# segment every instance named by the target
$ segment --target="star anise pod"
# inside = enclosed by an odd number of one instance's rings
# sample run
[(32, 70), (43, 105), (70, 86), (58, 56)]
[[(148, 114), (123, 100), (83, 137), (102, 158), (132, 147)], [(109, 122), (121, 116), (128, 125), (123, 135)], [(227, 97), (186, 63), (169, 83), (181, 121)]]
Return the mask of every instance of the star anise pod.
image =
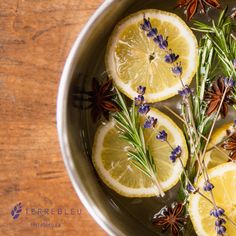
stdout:
[(173, 236), (179, 236), (180, 232), (187, 221), (187, 217), (183, 216), (184, 205), (182, 203), (178, 203), (174, 202), (170, 207), (167, 207), (167, 206), (161, 209), (158, 213), (154, 215), (152, 223), (156, 226), (161, 226), (163, 231), (164, 232), (166, 232), (170, 227), (171, 232)]
[(236, 132), (233, 132), (231, 135), (230, 131), (227, 131), (228, 138), (225, 140), (221, 146), (224, 149), (228, 151), (229, 151), (229, 157), (234, 160), (236, 160)]
[(115, 101), (115, 95), (113, 89), (112, 82), (109, 78), (106, 82), (102, 83), (99, 83), (98, 79), (94, 78), (93, 77), (92, 84), (92, 91), (77, 91), (75, 95), (75, 99), (79, 101), (85, 102), (89, 102), (89, 106), (85, 106), (82, 108), (91, 108), (91, 115), (94, 122), (95, 122), (101, 118), (101, 115), (103, 115), (105, 119), (109, 120), (109, 113), (111, 112), (115, 112), (119, 110), (117, 103)]
[(187, 12), (187, 19), (190, 20), (196, 14), (199, 4), (201, 9), (205, 14), (206, 10), (206, 6), (209, 6), (215, 8), (219, 8), (220, 6), (220, 4), (218, 0), (178, 0), (177, 5), (176, 7), (183, 8), (181, 7), (185, 7)]
[(222, 118), (225, 118), (228, 112), (228, 105), (232, 105), (231, 106), (235, 104), (235, 100), (232, 97), (232, 88), (230, 87), (226, 87), (223, 76), (220, 78), (213, 82), (212, 86), (206, 91), (205, 95), (205, 99), (208, 103), (207, 111), (207, 115), (209, 116), (213, 113), (217, 111), (219, 107), (225, 91), (226, 88), (227, 90), (227, 91), (223, 102), (221, 107), (220, 112)]

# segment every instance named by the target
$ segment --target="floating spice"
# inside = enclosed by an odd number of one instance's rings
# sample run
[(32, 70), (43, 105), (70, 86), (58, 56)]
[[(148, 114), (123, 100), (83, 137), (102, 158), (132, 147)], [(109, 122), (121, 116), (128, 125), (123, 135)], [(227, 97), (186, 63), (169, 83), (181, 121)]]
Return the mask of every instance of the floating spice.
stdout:
[[(232, 93), (232, 86), (230, 85), (235, 85), (230, 82), (222, 77), (217, 80), (213, 82), (212, 86), (206, 91), (206, 95), (205, 98), (208, 103), (207, 114), (209, 116), (213, 113), (217, 111), (221, 103), (222, 97), (223, 99), (224, 92), (226, 92), (225, 97), (223, 101), (222, 106), (220, 112), (222, 118), (225, 118), (228, 112), (228, 105), (232, 105), (231, 106), (235, 104), (235, 100), (231, 97)], [(227, 89), (227, 91), (224, 90)]]
[(181, 203), (177, 203), (175, 202), (169, 207), (166, 206), (160, 210), (157, 214), (155, 214), (152, 221), (153, 225), (162, 227), (162, 231), (165, 232), (169, 229), (170, 229), (173, 236), (177, 236), (180, 235), (180, 232), (183, 228), (187, 221), (187, 219), (184, 215), (183, 217), (184, 205)]
[(235, 131), (232, 135), (231, 133), (230, 135), (222, 145), (221, 144), (222, 148), (223, 148), (228, 151), (229, 151), (229, 155), (231, 159), (236, 160), (236, 135)]
[(189, 20), (193, 19), (192, 18), (196, 13), (198, 9), (198, 8), (200, 4), (200, 8), (205, 14), (206, 10), (206, 7), (209, 6), (215, 8), (219, 8), (220, 6), (220, 4), (218, 0), (178, 0), (176, 8), (177, 7), (182, 8), (182, 7), (186, 8), (186, 13), (188, 21)]
[(92, 91), (78, 91), (75, 95), (75, 99), (78, 100), (85, 102), (88, 102), (89, 104), (86, 108), (91, 108), (91, 115), (94, 122), (98, 121), (103, 115), (106, 120), (109, 120), (109, 113), (111, 112), (115, 112), (119, 110), (117, 103), (115, 101), (115, 95), (113, 91), (112, 92), (113, 88), (112, 82), (111, 80), (107, 80), (103, 83), (99, 82), (97, 78), (93, 78), (92, 85)]

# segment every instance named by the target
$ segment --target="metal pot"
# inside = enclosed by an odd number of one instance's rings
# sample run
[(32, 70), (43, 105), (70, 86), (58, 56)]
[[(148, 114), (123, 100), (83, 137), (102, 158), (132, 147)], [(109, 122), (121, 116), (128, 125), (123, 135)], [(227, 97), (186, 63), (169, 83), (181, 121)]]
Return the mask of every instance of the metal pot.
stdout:
[[(177, 1), (155, 0), (106, 0), (90, 19), (76, 40), (67, 59), (61, 79), (59, 90), (57, 108), (57, 124), (61, 149), (66, 168), (75, 189), (82, 202), (90, 213), (101, 227), (110, 235), (150, 235), (161, 235), (149, 224), (151, 216), (167, 202), (173, 200), (173, 194), (169, 193), (166, 199), (158, 199), (154, 198), (142, 200), (143, 199), (127, 199), (119, 196), (107, 188), (99, 179), (92, 165), (90, 157), (95, 127), (87, 110), (78, 109), (73, 106), (73, 95), (74, 87), (78, 85), (84, 89), (88, 89), (91, 84), (91, 80), (92, 76), (98, 75), (105, 71), (104, 64), (104, 53), (109, 36), (116, 23), (125, 16), (140, 9), (153, 8), (175, 12), (184, 18), (183, 10), (173, 10)], [(235, 6), (235, 0), (223, 1), (232, 7)], [(216, 12), (214, 9), (209, 12), (213, 17)], [(200, 15), (199, 18), (206, 19), (207, 17)], [(167, 102), (172, 103), (172, 99)]]

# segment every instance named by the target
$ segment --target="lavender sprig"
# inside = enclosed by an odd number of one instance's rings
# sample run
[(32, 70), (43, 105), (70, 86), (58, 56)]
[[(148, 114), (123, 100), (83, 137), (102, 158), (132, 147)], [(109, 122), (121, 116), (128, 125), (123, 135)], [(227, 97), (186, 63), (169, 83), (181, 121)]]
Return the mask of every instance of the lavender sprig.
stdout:
[(196, 21), (195, 20), (195, 24), (196, 28), (193, 28), (197, 31), (203, 32), (203, 29), (205, 33), (206, 31), (205, 37), (210, 40), (218, 58), (220, 61), (225, 75), (229, 77), (233, 76), (234, 79), (236, 79), (236, 71), (234, 65), (234, 59), (236, 58), (236, 54), (235, 37), (232, 32), (236, 29), (235, 24), (233, 20), (231, 17), (226, 15), (227, 9), (227, 8), (220, 14), (218, 22), (212, 21), (212, 25), (208, 25), (204, 23)]
[(146, 18), (144, 14), (143, 20), (143, 24), (140, 25), (142, 30), (144, 30), (146, 33), (147, 37), (152, 38), (155, 44), (156, 43), (159, 47), (161, 49), (167, 49), (168, 45), (168, 37), (164, 38), (163, 35), (159, 34), (158, 35), (158, 30), (157, 28), (153, 28), (151, 22), (150, 23), (150, 18)]
[(146, 18), (144, 14), (143, 20), (143, 23), (140, 25), (142, 30), (145, 32), (148, 38), (152, 38), (154, 43), (158, 45), (160, 49), (165, 51), (166, 55), (165, 54), (164, 60), (165, 62), (172, 65), (172, 67), (171, 69), (174, 74), (178, 76), (180, 76), (182, 73), (182, 67), (180, 62), (176, 63), (176, 65), (173, 64), (179, 59), (179, 55), (175, 54), (171, 49), (168, 49), (169, 44), (168, 43), (168, 37), (164, 38), (164, 37), (162, 34), (158, 33), (158, 29), (153, 27), (152, 26), (150, 19), (151, 18)]

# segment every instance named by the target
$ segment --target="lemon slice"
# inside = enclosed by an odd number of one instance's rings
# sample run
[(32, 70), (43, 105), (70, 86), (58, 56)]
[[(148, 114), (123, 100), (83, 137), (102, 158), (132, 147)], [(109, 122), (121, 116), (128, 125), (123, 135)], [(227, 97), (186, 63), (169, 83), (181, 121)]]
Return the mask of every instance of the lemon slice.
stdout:
[(198, 58), (197, 42), (196, 38), (184, 21), (175, 14), (159, 10), (149, 9), (135, 13), (122, 20), (115, 28), (108, 43), (106, 54), (106, 68), (109, 75), (114, 81), (117, 87), (130, 98), (133, 99), (136, 95), (136, 88), (140, 85), (147, 87), (145, 98), (147, 102), (155, 102), (167, 99), (177, 94), (182, 87), (179, 78), (175, 77), (171, 69), (173, 65), (166, 63), (164, 59), (168, 51), (159, 48), (152, 38), (147, 37), (147, 33), (142, 30), (140, 26), (143, 22), (143, 16), (150, 19), (153, 28), (157, 28), (159, 34), (163, 35), (164, 38), (168, 36), (168, 48), (180, 58), (176, 61), (181, 63), (183, 69), (182, 80), (185, 85), (190, 83), (196, 71)]
[[(106, 185), (120, 194), (127, 197), (148, 197), (158, 195), (157, 191), (149, 178), (133, 165), (132, 161), (128, 159), (127, 152), (131, 147), (128, 142), (120, 138), (114, 120), (113, 120), (102, 126), (96, 132), (92, 155), (93, 164), (99, 175)], [(157, 132), (164, 129), (168, 135), (168, 140), (173, 147), (180, 145), (182, 149), (182, 153), (181, 157), (185, 166), (187, 160), (188, 154), (186, 142), (182, 132), (173, 121), (161, 112), (156, 109), (151, 109), (148, 114), (153, 117), (158, 119), (158, 123), (154, 129), (145, 129), (144, 135), (145, 141), (154, 159), (157, 170), (157, 176), (164, 191), (168, 190), (178, 182), (179, 177), (182, 172), (182, 168), (179, 159), (173, 164), (169, 158), (171, 150), (166, 142), (162, 142), (156, 139)]]
[[(213, 193), (217, 206), (224, 209), (227, 216), (234, 222), (236, 222), (236, 167), (235, 163), (229, 162), (218, 166), (209, 170), (208, 174), (209, 174), (210, 181), (214, 186)], [(190, 195), (189, 213), (196, 233), (200, 236), (216, 236), (215, 225), (215, 220), (217, 219), (209, 214), (213, 207), (208, 201), (198, 194)], [(227, 230), (225, 235), (232, 236), (236, 236), (236, 228), (228, 219), (225, 226)], [(202, 189), (204, 182), (203, 176), (198, 181), (198, 186)], [(205, 195), (210, 198), (210, 193), (203, 192)]]
[(207, 149), (210, 150), (206, 152), (205, 157), (205, 161), (207, 168), (211, 168), (228, 161), (228, 155), (230, 153), (219, 146), (218, 149), (214, 148), (214, 145), (216, 145), (224, 141), (227, 136), (227, 130), (231, 131), (232, 133), (234, 130), (234, 123), (228, 123), (230, 124), (226, 124), (217, 129), (213, 134), (210, 140), (210, 142)]

